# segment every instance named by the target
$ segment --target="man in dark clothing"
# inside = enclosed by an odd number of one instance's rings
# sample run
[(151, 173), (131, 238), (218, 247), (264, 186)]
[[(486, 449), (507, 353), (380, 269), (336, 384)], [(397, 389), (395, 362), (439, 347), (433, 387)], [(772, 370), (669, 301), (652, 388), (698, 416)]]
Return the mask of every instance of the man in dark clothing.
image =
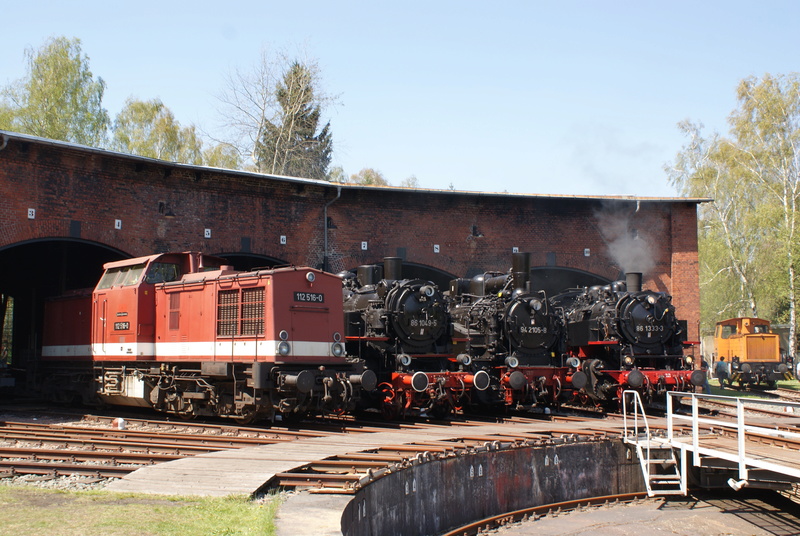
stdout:
[(710, 386), (708, 381), (709, 367), (708, 363), (702, 355), (701, 358), (700, 368), (704, 375), (702, 387), (704, 394), (711, 394)]
[[(715, 374), (718, 379), (720, 387), (722, 388), (724, 381), (728, 379), (728, 365), (725, 361), (725, 357), (720, 357), (718, 361), (715, 366)], [(729, 385), (730, 387), (730, 381), (728, 381)]]

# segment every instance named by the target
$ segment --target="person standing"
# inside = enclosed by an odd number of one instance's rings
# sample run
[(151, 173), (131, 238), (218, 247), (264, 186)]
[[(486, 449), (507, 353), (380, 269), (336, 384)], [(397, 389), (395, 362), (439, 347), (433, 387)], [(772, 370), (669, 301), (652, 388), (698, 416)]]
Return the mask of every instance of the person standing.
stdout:
[[(720, 388), (724, 388), (723, 384), (726, 379), (728, 379), (728, 365), (725, 361), (725, 356), (720, 357), (715, 366), (715, 374), (719, 382)], [(729, 385), (730, 387), (730, 381), (728, 381)]]
[(711, 394), (710, 386), (708, 380), (709, 371), (709, 367), (708, 363), (702, 355), (701, 356), (700, 368), (704, 375), (703, 383), (701, 387), (702, 387), (704, 394)]

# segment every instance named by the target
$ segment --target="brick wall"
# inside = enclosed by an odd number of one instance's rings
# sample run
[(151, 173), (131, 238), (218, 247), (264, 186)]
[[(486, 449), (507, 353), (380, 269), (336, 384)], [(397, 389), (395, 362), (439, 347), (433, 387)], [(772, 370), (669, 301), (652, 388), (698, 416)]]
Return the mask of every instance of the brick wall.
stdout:
[[(298, 265), (321, 266), (324, 256), (323, 208), (328, 204), (328, 261), (333, 272), (395, 256), (461, 277), (488, 270), (508, 271), (512, 248), (532, 253), (532, 266), (552, 266), (586, 271), (613, 280), (625, 271), (643, 271), (645, 287), (672, 293), (680, 316), (690, 321), (690, 337), (696, 339), (699, 316), (696, 202), (637, 199), (600, 199), (421, 191), (332, 185), (313, 181), (282, 179), (173, 164), (11, 135), (7, 145), (0, 153), (0, 249), (31, 240), (46, 238), (78, 239), (111, 247), (131, 257), (172, 250), (197, 250), (213, 254), (242, 253), (269, 257)], [(35, 209), (35, 219), (28, 218), (28, 209)]]

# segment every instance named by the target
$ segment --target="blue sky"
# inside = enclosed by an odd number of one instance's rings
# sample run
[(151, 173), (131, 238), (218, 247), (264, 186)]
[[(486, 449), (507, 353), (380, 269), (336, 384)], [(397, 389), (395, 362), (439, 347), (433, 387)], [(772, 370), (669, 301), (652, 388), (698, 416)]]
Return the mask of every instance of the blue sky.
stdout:
[(319, 62), (325, 93), (338, 96), (338, 106), (327, 110), (335, 145), (333, 161), (351, 175), (366, 167), (377, 169), (395, 186), (413, 174), (422, 187), (494, 192), (587, 195), (675, 196), (663, 168), (686, 143), (676, 124), (684, 118), (705, 124), (705, 131), (727, 132), (727, 117), (736, 105), (735, 88), (743, 77), (800, 72), (800, 1), (672, 1), (668, 2), (554, 1), (325, 2), (217, 1), (49, 1), (7, 2), (3, 9), (0, 84), (4, 85), (25, 75), (24, 49), (40, 47), (49, 36), (79, 37), (93, 73), (107, 82), (104, 104), (113, 118), (128, 97), (161, 99), (181, 123), (216, 133), (219, 123), (217, 96), (233, 69), (250, 70), (258, 63), (263, 48), (301, 50)]

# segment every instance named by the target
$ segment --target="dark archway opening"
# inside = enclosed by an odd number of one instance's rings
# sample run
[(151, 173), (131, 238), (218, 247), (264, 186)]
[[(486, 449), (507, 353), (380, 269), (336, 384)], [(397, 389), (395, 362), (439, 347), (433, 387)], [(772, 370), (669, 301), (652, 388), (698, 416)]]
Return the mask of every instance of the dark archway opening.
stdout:
[(94, 287), (102, 274), (104, 263), (129, 258), (124, 252), (105, 245), (92, 242), (64, 238), (58, 239), (41, 239), (10, 245), (0, 250), (0, 332), (2, 336), (2, 350), (6, 363), (16, 378), (18, 387), (24, 386), (27, 371), (37, 363), (41, 342), (44, 303), (46, 299), (73, 290)]
[(566, 290), (597, 285), (605, 285), (611, 282), (606, 278), (592, 273), (570, 268), (544, 267), (535, 267), (530, 269), (530, 285), (531, 289), (540, 290), (544, 290), (548, 297), (562, 292)]
[(290, 264), (285, 260), (273, 257), (261, 255), (245, 253), (220, 253), (216, 255), (229, 261), (236, 271), (251, 271), (255, 269), (268, 268), (272, 268), (282, 266), (286, 266)]
[[(442, 290), (447, 290), (451, 280), (458, 277), (443, 270), (433, 267), (425, 265), (403, 261), (402, 266), (401, 279), (420, 279), (426, 281), (430, 281), (434, 283)], [(385, 261), (381, 260), (369, 264), (374, 264), (383, 267)], [(356, 266), (347, 271), (355, 273), (358, 270)]]

